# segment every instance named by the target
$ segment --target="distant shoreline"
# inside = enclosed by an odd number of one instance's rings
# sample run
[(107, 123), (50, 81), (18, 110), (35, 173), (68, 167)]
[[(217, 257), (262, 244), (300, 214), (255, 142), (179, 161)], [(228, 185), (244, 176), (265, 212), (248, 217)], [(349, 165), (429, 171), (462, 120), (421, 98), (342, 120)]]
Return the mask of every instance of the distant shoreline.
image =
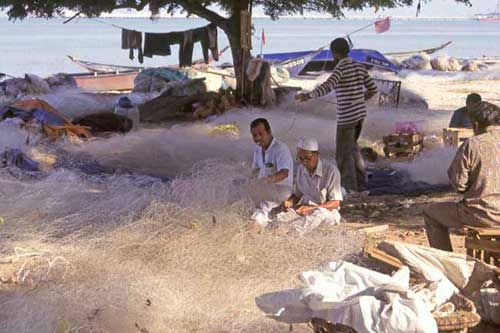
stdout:
[[(380, 17), (355, 17), (337, 18), (326, 16), (282, 16), (277, 20), (329, 20), (352, 21), (372, 21)], [(392, 21), (464, 21), (473, 20), (473, 17), (418, 17), (418, 18), (410, 16), (391, 16)], [(150, 16), (144, 15), (123, 15), (125, 16), (117, 15), (101, 15), (99, 19), (150, 19)], [(204, 19), (196, 16), (187, 17), (185, 16), (173, 16), (163, 15), (155, 18), (160, 20), (171, 19), (189, 19), (191, 20)], [(269, 16), (256, 15), (252, 18), (259, 20), (271, 20)], [(49, 19), (66, 19), (72, 17), (72, 15), (68, 15), (66, 16), (58, 16)], [(0, 19), (8, 19), (5, 14), (0, 15)], [(28, 17), (28, 19), (46, 19), (48, 18)], [(86, 17), (82, 17), (84, 20)]]

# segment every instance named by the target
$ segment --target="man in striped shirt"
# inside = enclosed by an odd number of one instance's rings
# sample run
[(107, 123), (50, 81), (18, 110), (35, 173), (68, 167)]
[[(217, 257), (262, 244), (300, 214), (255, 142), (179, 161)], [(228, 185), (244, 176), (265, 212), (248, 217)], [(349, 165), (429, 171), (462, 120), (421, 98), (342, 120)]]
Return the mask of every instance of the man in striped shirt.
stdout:
[(335, 90), (337, 102), (337, 121), (336, 154), (337, 163), (341, 174), (342, 186), (352, 192), (364, 190), (366, 186), (366, 181), (364, 165), (357, 142), (361, 133), (364, 120), (367, 114), (365, 101), (377, 94), (377, 88), (374, 82), (363, 65), (354, 61), (348, 57), (349, 45), (344, 38), (336, 38), (330, 45), (331, 51), (337, 63), (331, 76), (323, 83), (307, 94), (300, 94), (296, 97), (300, 102), (326, 95)]

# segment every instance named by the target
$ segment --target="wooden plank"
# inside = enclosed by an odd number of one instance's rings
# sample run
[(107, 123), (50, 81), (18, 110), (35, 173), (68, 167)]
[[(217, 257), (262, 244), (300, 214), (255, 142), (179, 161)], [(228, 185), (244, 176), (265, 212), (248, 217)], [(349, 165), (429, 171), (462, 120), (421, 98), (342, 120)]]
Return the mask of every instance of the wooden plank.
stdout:
[(474, 136), (474, 133), (472, 129), (464, 128), (444, 128), (443, 131), (443, 140), (446, 145), (458, 147), (462, 142), (469, 138)]
[(399, 269), (405, 265), (398, 259), (399, 258), (394, 257), (379, 249), (371, 246), (368, 246), (364, 248), (364, 253), (373, 258), (389, 265), (398, 269)]
[(495, 236), (500, 237), (500, 228), (483, 228), (467, 226), (467, 229), (476, 233), (480, 236)]
[(359, 229), (367, 234), (370, 234), (377, 233), (385, 231), (389, 229), (389, 226), (386, 224), (382, 224), (384, 225), (378, 225), (366, 227)]
[(465, 241), (465, 247), (468, 249), (479, 250), (483, 251), (496, 253), (500, 253), (500, 242), (496, 241), (480, 239), (473, 239), (469, 237), (467, 237)]

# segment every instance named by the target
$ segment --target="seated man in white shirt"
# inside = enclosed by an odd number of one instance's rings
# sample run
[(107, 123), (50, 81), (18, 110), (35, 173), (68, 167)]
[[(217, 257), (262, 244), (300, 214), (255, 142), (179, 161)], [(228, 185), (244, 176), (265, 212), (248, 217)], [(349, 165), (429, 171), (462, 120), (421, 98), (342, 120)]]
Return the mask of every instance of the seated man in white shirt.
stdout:
[(256, 222), (262, 226), (266, 226), (269, 220), (268, 213), (289, 197), (291, 193), (293, 184), (293, 160), (288, 146), (284, 143), (274, 138), (268, 121), (263, 118), (257, 118), (251, 124), (251, 131), (253, 139), (257, 146), (254, 151), (252, 167), (254, 175), (257, 177), (257, 181), (250, 189), (252, 199), (260, 207), (252, 217)]
[(333, 225), (340, 223), (340, 216), (338, 210), (343, 199), (341, 187), (341, 183), (340, 172), (336, 166), (320, 159), (319, 154), (319, 145), (316, 139), (312, 138), (308, 138), (299, 141), (297, 149), (297, 158), (300, 164), (297, 175), (294, 192), (289, 198), (282, 203), (281, 210), (287, 213), (278, 215), (278, 222), (292, 222), (294, 227), (300, 231), (308, 231), (324, 223)]

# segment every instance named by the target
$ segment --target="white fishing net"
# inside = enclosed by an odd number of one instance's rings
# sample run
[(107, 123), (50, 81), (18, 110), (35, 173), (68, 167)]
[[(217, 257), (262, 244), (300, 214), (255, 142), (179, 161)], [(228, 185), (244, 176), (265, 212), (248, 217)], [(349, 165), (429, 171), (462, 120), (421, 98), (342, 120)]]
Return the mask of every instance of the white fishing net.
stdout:
[[(250, 137), (249, 124), (256, 117), (267, 117), (271, 123), (274, 135), (288, 144), (294, 155), (297, 139), (307, 136), (318, 137), (323, 156), (333, 158), (335, 131), (335, 106), (332, 99), (328, 97), (322, 100), (299, 104), (289, 100), (277, 110), (251, 109), (232, 111), (207, 122), (161, 128), (143, 128), (135, 132), (80, 144), (39, 145), (36, 152), (20, 143), (25, 138), (21, 132), (0, 127), (0, 148), (18, 147), (32, 156), (45, 155), (64, 162), (60, 167), (43, 174), (27, 175), (5, 170), (0, 171), (0, 228), (3, 244), (0, 249), (1, 307), (0, 332), (259, 332), (284, 331), (288, 328), (263, 318), (254, 304), (254, 298), (262, 293), (293, 286), (296, 274), (360, 250), (363, 242), (358, 232), (350, 232), (343, 226), (321, 227), (303, 236), (268, 233), (255, 235), (247, 231), (251, 207), (243, 187), (235, 185), (248, 176), (254, 147)], [(451, 112), (429, 112), (417, 109), (393, 110), (371, 108), (363, 134), (364, 141), (374, 142), (392, 131), (397, 121), (422, 121), (423, 130), (438, 133), (448, 120)], [(72, 117), (92, 112), (99, 105), (112, 105), (115, 100), (95, 105), (85, 100), (64, 100), (54, 97), (48, 101)], [(214, 134), (213, 127), (221, 124), (231, 124), (239, 127), (239, 137)], [(412, 168), (447, 170), (445, 163), (422, 163), (417, 160)], [(111, 173), (90, 172), (96, 165), (102, 166)], [(297, 332), (306, 332), (309, 328), (297, 328)]]

